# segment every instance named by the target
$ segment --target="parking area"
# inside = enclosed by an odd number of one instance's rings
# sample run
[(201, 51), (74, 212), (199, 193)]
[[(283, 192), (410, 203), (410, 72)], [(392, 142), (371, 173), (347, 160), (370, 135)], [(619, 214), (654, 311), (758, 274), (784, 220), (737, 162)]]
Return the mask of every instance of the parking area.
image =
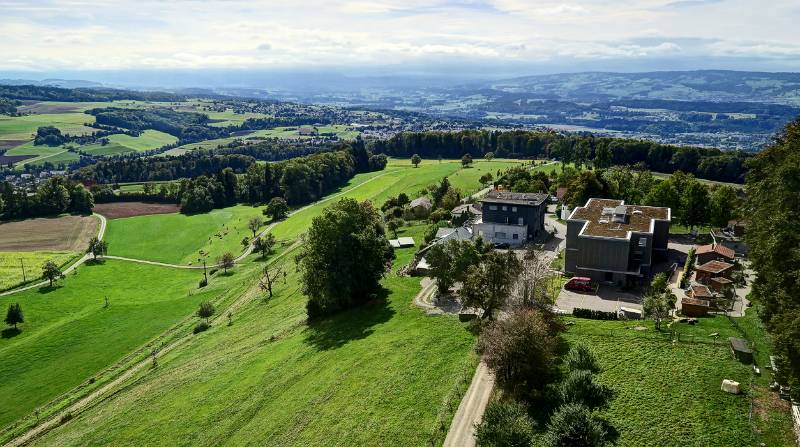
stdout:
[(581, 308), (611, 312), (619, 311), (621, 307), (638, 310), (642, 310), (640, 295), (632, 291), (624, 291), (615, 286), (600, 285), (596, 293), (579, 292), (562, 289), (556, 301), (556, 305), (559, 310), (570, 314), (574, 308)]

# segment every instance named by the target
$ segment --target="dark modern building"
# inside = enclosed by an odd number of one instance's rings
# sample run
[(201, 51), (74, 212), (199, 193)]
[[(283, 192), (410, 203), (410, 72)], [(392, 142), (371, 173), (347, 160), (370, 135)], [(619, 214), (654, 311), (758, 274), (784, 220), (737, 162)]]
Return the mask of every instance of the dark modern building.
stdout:
[(629, 205), (625, 205), (622, 200), (599, 199), (592, 198), (582, 207), (575, 208), (567, 220), (567, 234), (565, 256), (565, 271), (574, 275), (588, 277), (600, 282), (613, 282), (619, 285), (636, 283), (643, 279), (648, 279), (652, 276), (651, 269), (653, 263), (666, 258), (671, 212), (670, 208)]
[(486, 194), (481, 201), (482, 216), (473, 225), (473, 234), (482, 236), (484, 240), (493, 243), (507, 243), (511, 245), (518, 245), (528, 240), (536, 238), (544, 233), (544, 219), (546, 211), (546, 202), (549, 196), (545, 194), (512, 192), (493, 190)]

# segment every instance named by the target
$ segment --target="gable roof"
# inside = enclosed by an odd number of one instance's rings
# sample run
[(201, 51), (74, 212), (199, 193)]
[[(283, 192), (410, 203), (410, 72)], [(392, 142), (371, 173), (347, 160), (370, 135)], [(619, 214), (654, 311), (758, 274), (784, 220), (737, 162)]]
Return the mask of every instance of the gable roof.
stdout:
[(720, 244), (708, 244), (697, 247), (696, 254), (701, 255), (699, 254), (715, 253), (726, 258), (731, 259), (735, 259), (735, 251), (730, 248)]
[(700, 266), (696, 267), (696, 269), (701, 271), (708, 272), (714, 274), (720, 273), (735, 266), (726, 262), (715, 260), (711, 260)]
[(713, 295), (707, 286), (703, 285), (692, 285), (691, 288), (693, 298), (698, 299), (705, 298), (709, 298), (713, 297)]

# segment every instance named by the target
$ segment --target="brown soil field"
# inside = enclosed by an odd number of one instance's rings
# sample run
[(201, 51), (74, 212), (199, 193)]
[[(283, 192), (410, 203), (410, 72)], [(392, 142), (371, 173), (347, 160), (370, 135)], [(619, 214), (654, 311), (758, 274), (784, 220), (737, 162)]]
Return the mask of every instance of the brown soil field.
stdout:
[(97, 234), (99, 223), (98, 219), (90, 216), (64, 216), (55, 218), (40, 218), (9, 222), (0, 224), (0, 251), (82, 251), (86, 248), (88, 240)]
[(121, 218), (155, 214), (166, 214), (179, 212), (179, 206), (175, 204), (152, 203), (136, 202), (118, 202), (114, 203), (95, 204), (93, 211), (104, 216), (109, 219), (116, 219)]
[(81, 106), (80, 104), (73, 105), (71, 104), (49, 104), (46, 102), (32, 102), (34, 103), (24, 105), (17, 108), (20, 112), (36, 114), (48, 114), (72, 112), (80, 110)]
[(30, 140), (11, 140), (3, 139), (1, 140), (0, 141), (0, 152), (10, 149), (23, 144)]

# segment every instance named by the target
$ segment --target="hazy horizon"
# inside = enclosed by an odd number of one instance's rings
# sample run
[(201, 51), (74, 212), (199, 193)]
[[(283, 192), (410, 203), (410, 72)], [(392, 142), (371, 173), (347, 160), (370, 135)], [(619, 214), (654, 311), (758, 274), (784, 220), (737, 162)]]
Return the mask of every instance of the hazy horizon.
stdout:
[(312, 0), (292, 5), (283, 2), (203, 1), (90, 2), (77, 0), (0, 0), (0, 26), (4, 31), (4, 45), (0, 46), (0, 76), (30, 79), (53, 77), (125, 84), (132, 74), (146, 78), (170, 73), (207, 74), (275, 73), (335, 74), (346, 76), (446, 77), (457, 80), (506, 78), (515, 76), (592, 71), (630, 72), (717, 69), (748, 71), (800, 71), (800, 46), (792, 35), (800, 16), (800, 6), (788, 0), (771, 2), (769, 9), (747, 0), (574, 0), (569, 2), (512, 0), (327, 2)]

